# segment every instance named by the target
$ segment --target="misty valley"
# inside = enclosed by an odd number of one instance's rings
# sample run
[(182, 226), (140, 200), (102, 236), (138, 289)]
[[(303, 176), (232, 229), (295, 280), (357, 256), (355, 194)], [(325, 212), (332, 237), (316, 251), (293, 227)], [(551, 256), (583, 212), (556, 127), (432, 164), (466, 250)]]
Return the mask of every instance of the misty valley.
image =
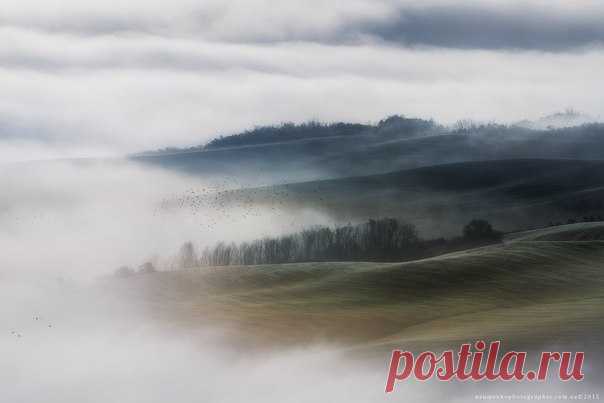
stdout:
[(21, 0), (0, 5), (0, 403), (424, 403), (600, 401), (604, 366), (604, 4), (601, 0), (301, 0), (130, 0), (118, 3), (98, 0)]
[[(604, 165), (596, 154), (604, 150), (604, 128), (598, 123), (547, 129), (463, 123), (453, 127), (396, 116), (374, 125), (322, 124), (286, 125), (257, 129), (186, 150), (171, 149), (120, 159), (38, 161), (4, 166), (0, 184), (4, 190), (0, 208), (2, 257), (3, 362), (0, 371), (6, 377), (38, 377), (51, 368), (33, 361), (53, 363), (53, 377), (40, 379), (39, 390), (52, 401), (86, 399), (89, 387), (64, 389), (75, 372), (98, 378), (82, 381), (97, 388), (100, 401), (130, 389), (133, 376), (157, 381), (143, 393), (145, 401), (164, 401), (183, 387), (193, 396), (214, 396), (214, 401), (234, 401), (249, 393), (280, 401), (272, 388), (287, 390), (303, 380), (317, 386), (305, 398), (347, 395), (346, 401), (376, 401), (381, 399), (390, 350), (402, 347), (413, 351), (444, 349), (475, 340), (504, 340), (508, 347), (537, 351), (563, 344), (586, 350), (586, 364), (598, 367), (602, 340), (604, 236)], [(444, 399), (453, 385), (398, 385), (408, 393)], [(330, 373), (351, 367), (356, 386), (351, 387), (346, 377), (325, 381)], [(7, 396), (20, 397), (28, 384), (16, 382)], [(283, 369), (297, 367), (288, 375)]]

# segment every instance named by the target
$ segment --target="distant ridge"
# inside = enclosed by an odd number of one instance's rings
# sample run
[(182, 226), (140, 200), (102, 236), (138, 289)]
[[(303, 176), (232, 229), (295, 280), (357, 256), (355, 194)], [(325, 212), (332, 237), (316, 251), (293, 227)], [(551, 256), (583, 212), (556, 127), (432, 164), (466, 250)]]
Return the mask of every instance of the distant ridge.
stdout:
[(585, 124), (597, 122), (597, 119), (571, 108), (569, 108), (564, 111), (555, 113), (542, 117), (535, 121), (525, 120), (517, 123), (518, 126), (536, 130), (557, 129), (578, 126)]
[(328, 138), (333, 137), (352, 136), (362, 134), (373, 134), (386, 136), (396, 134), (411, 137), (426, 133), (439, 127), (434, 121), (415, 118), (409, 118), (399, 115), (393, 115), (382, 120), (375, 124), (345, 123), (347, 122), (325, 123), (313, 121), (300, 124), (288, 123), (271, 126), (261, 126), (235, 134), (226, 136), (220, 136), (203, 145), (181, 148), (170, 147), (158, 150), (139, 153), (134, 156), (159, 155), (229, 148), (287, 142), (299, 140)]

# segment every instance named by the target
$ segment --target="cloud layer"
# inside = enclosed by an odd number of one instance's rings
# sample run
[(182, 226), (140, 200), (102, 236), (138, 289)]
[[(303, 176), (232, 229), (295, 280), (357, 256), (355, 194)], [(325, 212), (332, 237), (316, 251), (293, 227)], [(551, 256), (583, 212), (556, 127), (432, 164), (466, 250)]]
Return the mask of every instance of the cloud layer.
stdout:
[(336, 1), (292, 1), (275, 3), (265, 0), (242, 0), (194, 2), (186, 0), (178, 1), (167, 7), (162, 3), (134, 1), (120, 8), (110, 7), (100, 2), (47, 2), (41, 7), (35, 1), (27, 0), (21, 5), (7, 8), (2, 21), (5, 25), (88, 36), (133, 33), (203, 38), (207, 40), (253, 43), (308, 41), (317, 43), (360, 42), (376, 39), (403, 45), (422, 45), (458, 48), (562, 50), (602, 43), (604, 39), (604, 29), (600, 23), (604, 14), (604, 6), (593, 0), (583, 0), (572, 2), (534, 0), (530, 2), (482, 0), (464, 1), (431, 0), (419, 3), (406, 0), (355, 0), (344, 3)]
[(117, 8), (102, 2), (48, 1), (42, 5), (32, 0), (25, 0), (17, 5), (6, 5), (0, 17), (0, 84), (4, 91), (0, 104), (0, 157), (5, 161), (58, 156), (118, 154), (159, 147), (199, 144), (219, 134), (227, 134), (259, 124), (315, 119), (369, 122), (397, 112), (448, 121), (464, 118), (511, 120), (536, 117), (572, 106), (598, 118), (602, 109), (600, 72), (604, 63), (602, 21), (604, 5), (594, 1), (563, 2), (469, 1), (432, 0), (427, 2), (357, 0), (344, 3), (335, 1), (275, 2), (264, 0), (194, 2), (185, 0), (169, 4), (136, 0)]

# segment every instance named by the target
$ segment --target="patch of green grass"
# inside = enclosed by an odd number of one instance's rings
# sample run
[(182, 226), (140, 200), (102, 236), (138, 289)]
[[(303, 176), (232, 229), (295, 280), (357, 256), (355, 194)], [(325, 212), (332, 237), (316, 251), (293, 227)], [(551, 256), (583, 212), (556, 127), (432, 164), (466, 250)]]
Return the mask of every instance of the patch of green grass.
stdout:
[[(189, 326), (209, 321), (233, 328), (235, 333), (267, 343), (306, 343), (320, 341), (344, 343), (353, 346), (389, 347), (402, 343), (442, 343), (455, 340), (472, 340), (482, 337), (516, 340), (557, 340), (561, 337), (574, 337), (578, 334), (600, 335), (604, 313), (604, 240), (576, 241), (577, 231), (589, 234), (604, 230), (604, 223), (587, 225), (555, 227), (539, 232), (521, 234), (501, 245), (489, 246), (411, 262), (391, 263), (334, 262), (206, 268), (141, 276), (126, 280), (128, 288), (144, 290), (142, 297), (165, 320)], [(556, 241), (541, 240), (552, 236)], [(572, 240), (559, 240), (568, 235)]]

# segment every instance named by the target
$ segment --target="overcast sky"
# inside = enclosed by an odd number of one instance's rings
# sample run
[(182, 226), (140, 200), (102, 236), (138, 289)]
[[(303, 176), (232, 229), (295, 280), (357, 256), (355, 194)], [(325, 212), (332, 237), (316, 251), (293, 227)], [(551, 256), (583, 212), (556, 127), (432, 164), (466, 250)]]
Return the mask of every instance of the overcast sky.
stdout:
[(602, 115), (604, 84), (604, 2), (584, 0), (483, 1), (331, 0), (278, 1), (264, 0), (147, 1), (131, 0), (122, 4), (97, 0), (21, 0), (0, 5), (0, 159), (5, 161), (62, 156), (114, 155), (161, 147), (200, 144), (219, 134), (229, 134), (255, 125), (308, 120), (369, 122), (395, 113), (434, 118), (445, 123), (464, 118), (505, 121), (533, 118), (572, 107), (598, 118)]

